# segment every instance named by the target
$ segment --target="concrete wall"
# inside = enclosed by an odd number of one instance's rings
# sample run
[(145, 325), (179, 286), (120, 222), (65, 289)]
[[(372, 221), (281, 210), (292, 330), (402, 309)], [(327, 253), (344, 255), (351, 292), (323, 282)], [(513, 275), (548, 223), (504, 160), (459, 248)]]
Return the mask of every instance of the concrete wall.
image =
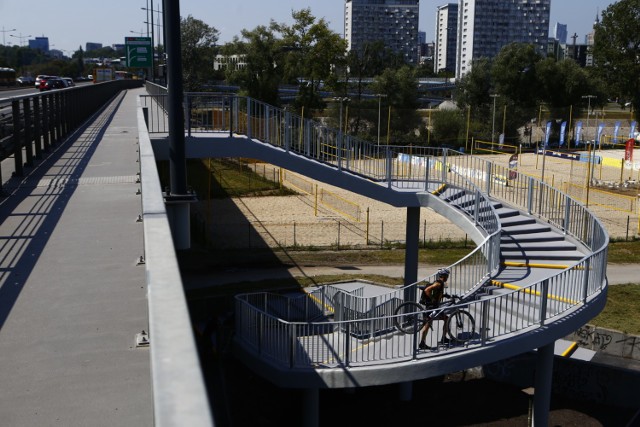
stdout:
[[(562, 396), (594, 403), (624, 408), (640, 408), (640, 372), (608, 365), (563, 357), (555, 356), (553, 370), (553, 393)], [(487, 365), (483, 365), (483, 374), (485, 378), (514, 385), (523, 389), (533, 386), (534, 382), (536, 352), (530, 352)]]
[[(615, 366), (608, 364), (556, 356), (554, 360), (553, 373), (553, 392), (556, 394), (595, 403), (626, 408), (640, 408), (640, 370), (625, 368), (625, 363)], [(586, 325), (564, 339), (577, 342), (579, 346), (607, 355), (624, 359), (640, 360), (640, 337), (590, 325)], [(490, 379), (515, 385), (524, 389), (533, 386), (535, 369), (536, 352), (530, 352), (481, 367), (482, 375)]]
[(622, 332), (597, 327), (590, 325), (586, 325), (565, 338), (568, 340), (577, 342), (579, 346), (610, 355), (629, 359), (640, 360), (640, 336), (626, 334)]

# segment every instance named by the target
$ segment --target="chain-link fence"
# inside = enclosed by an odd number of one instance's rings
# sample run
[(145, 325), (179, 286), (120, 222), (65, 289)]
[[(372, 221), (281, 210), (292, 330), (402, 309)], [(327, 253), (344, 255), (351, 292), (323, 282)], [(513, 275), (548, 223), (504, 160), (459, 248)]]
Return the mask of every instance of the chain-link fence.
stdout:
[[(282, 247), (289, 248), (299, 247), (312, 248), (386, 248), (404, 244), (406, 239), (406, 209), (394, 207), (339, 188), (327, 185), (265, 163), (248, 163), (254, 173), (266, 179), (275, 180), (297, 192), (294, 196), (242, 197), (202, 200), (193, 205), (193, 214), (192, 224), (195, 236), (209, 247), (223, 249)], [(424, 245), (435, 242), (461, 242), (467, 239), (466, 234), (443, 217), (426, 208), (421, 208), (420, 242)]]

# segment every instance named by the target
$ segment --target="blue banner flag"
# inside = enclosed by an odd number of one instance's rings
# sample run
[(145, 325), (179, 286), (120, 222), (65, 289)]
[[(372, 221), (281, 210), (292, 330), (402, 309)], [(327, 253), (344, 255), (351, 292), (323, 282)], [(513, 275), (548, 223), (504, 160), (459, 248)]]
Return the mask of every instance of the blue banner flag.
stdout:
[(575, 141), (577, 145), (581, 140), (582, 125), (582, 121), (578, 121), (576, 125), (575, 132)]
[(560, 133), (559, 146), (560, 146), (564, 145), (565, 139), (565, 134), (567, 122), (565, 121), (561, 123)]
[(599, 147), (600, 147), (601, 143), (601, 135), (603, 131), (605, 125), (604, 123), (600, 123), (598, 126), (596, 142)]
[(620, 128), (620, 121), (618, 121), (615, 123), (614, 132), (614, 143), (617, 143), (618, 141), (618, 135)]
[(551, 130), (552, 122), (550, 121), (547, 122), (545, 137), (545, 147), (547, 147), (549, 143), (549, 141)]
[(629, 138), (635, 138), (635, 133), (636, 123), (637, 125), (636, 121), (633, 121), (630, 126)]

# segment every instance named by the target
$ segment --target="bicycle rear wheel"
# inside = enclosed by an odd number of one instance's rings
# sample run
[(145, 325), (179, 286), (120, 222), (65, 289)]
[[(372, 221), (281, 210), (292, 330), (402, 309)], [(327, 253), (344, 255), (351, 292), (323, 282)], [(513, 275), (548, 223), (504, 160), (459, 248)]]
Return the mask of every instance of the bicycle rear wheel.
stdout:
[(405, 302), (396, 308), (394, 321), (397, 329), (406, 334), (413, 334), (422, 328), (423, 324), (424, 308), (419, 304), (415, 302)]
[(458, 343), (465, 343), (474, 337), (475, 333), (475, 321), (472, 315), (467, 310), (457, 310), (449, 316), (447, 320), (446, 329), (447, 333), (450, 338)]

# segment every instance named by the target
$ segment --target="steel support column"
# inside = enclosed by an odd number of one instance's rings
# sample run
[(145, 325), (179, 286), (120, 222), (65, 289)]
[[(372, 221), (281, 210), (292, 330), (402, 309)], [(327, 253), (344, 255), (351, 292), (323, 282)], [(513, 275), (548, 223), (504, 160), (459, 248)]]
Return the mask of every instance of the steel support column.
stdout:
[(303, 416), (304, 418), (303, 423), (304, 427), (317, 427), (320, 425), (319, 420), (319, 390), (316, 388), (309, 388), (304, 390)]
[(548, 427), (552, 383), (553, 367), (554, 351), (555, 341), (543, 347), (538, 348), (536, 358), (536, 367), (534, 383), (535, 389), (533, 408), (533, 425), (536, 427)]
[(171, 226), (174, 242), (176, 249), (190, 249), (190, 203), (195, 202), (195, 194), (187, 192), (184, 122), (181, 46), (180, 17), (180, 8), (179, 1), (163, 0), (165, 32), (168, 33), (166, 50), (168, 58), (167, 63), (168, 118), (169, 124), (169, 141), (170, 185), (169, 190), (165, 195), (165, 201)]
[(419, 241), (420, 213), (420, 207), (407, 207), (405, 242), (406, 241), (405, 259), (404, 280), (405, 285), (409, 285), (418, 281), (418, 263)]

